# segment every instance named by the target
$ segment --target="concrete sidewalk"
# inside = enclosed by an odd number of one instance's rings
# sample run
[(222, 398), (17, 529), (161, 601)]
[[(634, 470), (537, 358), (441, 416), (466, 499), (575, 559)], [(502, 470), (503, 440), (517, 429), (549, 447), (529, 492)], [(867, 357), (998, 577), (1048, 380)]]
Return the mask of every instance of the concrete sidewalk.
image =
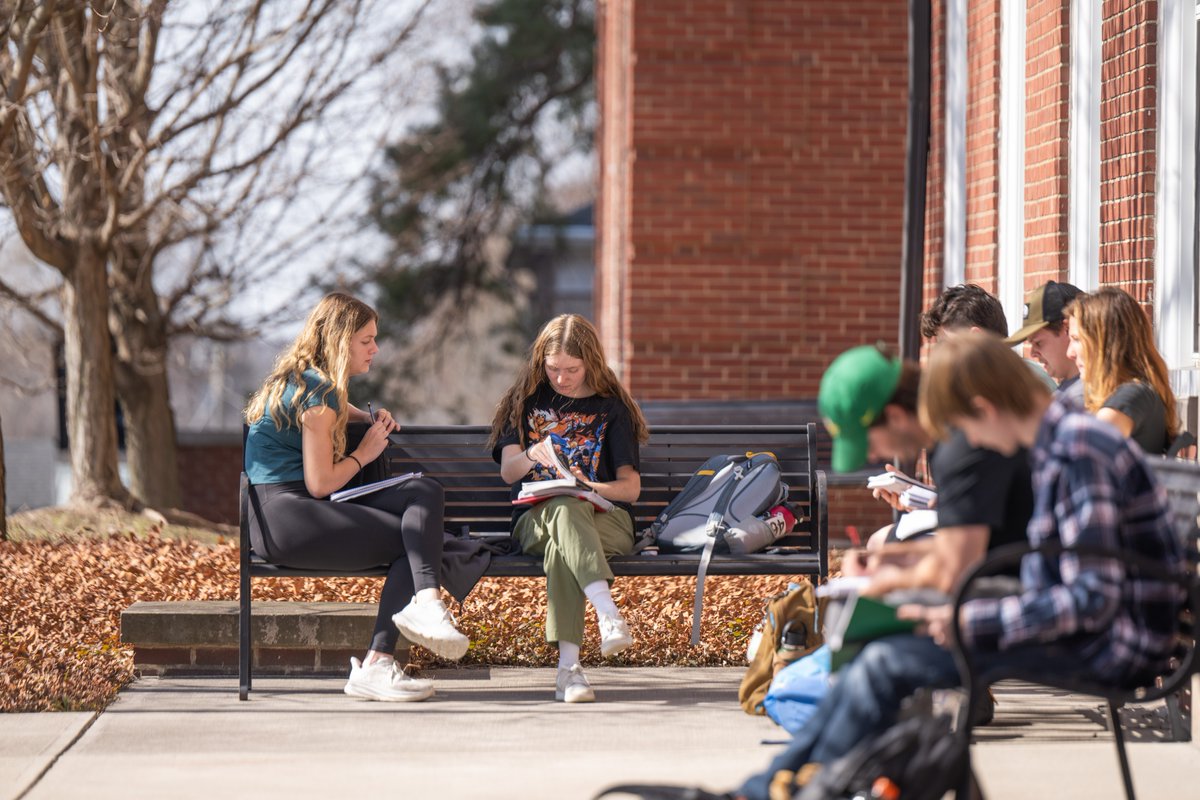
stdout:
[[(787, 736), (769, 720), (746, 716), (735, 703), (741, 669), (589, 669), (600, 703), (570, 707), (553, 701), (553, 669), (498, 668), (435, 672), (439, 695), (426, 703), (393, 705), (360, 701), (343, 695), (341, 679), (259, 679), (248, 703), (238, 702), (234, 680), (210, 678), (141, 679), (102, 714), (0, 715), (0, 798), (234, 798), (361, 797), (440, 798), (588, 798), (615, 781), (686, 782), (724, 790), (765, 765)], [(984, 788), (991, 800), (1026, 800), (1040, 797), (1094, 799), (1122, 796), (1113, 745), (1092, 700), (1025, 690), (1003, 691), (996, 724), (982, 731), (974, 755)], [(1190, 744), (1155, 742), (1130, 745), (1136, 785), (1142, 797), (1197, 797), (1193, 779), (1200, 773), (1200, 750)], [(1135, 722), (1135, 737), (1156, 738), (1155, 725)]]

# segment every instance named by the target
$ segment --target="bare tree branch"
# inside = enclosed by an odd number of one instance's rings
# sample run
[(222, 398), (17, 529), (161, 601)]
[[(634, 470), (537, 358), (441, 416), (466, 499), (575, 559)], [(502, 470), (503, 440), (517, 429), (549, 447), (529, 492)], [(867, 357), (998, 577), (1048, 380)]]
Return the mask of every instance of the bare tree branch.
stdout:
[(62, 324), (48, 315), (38, 304), (40, 300), (44, 300), (46, 292), (38, 293), (31, 295), (18, 291), (4, 280), (0, 278), (0, 297), (8, 299), (37, 320), (57, 336), (61, 336), (63, 332)]

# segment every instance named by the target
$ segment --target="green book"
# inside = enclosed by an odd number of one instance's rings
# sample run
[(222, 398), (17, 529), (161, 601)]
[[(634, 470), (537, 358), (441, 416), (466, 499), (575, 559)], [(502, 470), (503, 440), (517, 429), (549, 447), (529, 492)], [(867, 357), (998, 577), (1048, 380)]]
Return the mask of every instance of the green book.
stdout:
[(866, 643), (874, 639), (897, 633), (910, 633), (915, 629), (916, 621), (896, 618), (897, 607), (870, 597), (851, 595), (826, 632), (826, 641), (831, 651), (831, 665), (834, 672), (853, 658)]

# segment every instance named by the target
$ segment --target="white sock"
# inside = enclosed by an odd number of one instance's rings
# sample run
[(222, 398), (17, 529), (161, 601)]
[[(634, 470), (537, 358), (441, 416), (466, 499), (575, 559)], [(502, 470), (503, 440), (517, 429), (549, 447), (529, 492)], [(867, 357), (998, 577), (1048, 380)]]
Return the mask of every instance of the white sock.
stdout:
[(558, 668), (565, 669), (579, 664), (580, 645), (575, 643), (559, 641), (558, 645), (559, 651), (559, 657)]
[(379, 651), (370, 650), (372, 651), (368, 651), (362, 662), (362, 666), (367, 666), (378, 661), (382, 661), (386, 663), (394, 661), (394, 657), (392, 655)]
[(436, 588), (428, 588), (417, 591), (414, 597), (414, 601), (418, 603), (425, 603), (441, 600), (440, 590)]
[(596, 610), (598, 614), (619, 618), (621, 615), (612, 597), (607, 581), (599, 580), (588, 584), (583, 590), (588, 600)]

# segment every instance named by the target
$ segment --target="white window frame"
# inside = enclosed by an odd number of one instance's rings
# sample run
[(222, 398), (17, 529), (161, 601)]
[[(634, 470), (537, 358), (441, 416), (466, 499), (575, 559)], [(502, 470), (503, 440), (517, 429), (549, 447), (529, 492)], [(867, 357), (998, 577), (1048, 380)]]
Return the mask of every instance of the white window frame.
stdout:
[[(1158, 78), (1157, 107), (1158, 116), (1156, 188), (1155, 274), (1154, 305), (1156, 334), (1159, 348), (1174, 378), (1190, 384), (1192, 368), (1197, 365), (1196, 272), (1196, 50), (1198, 3), (1194, 0), (1159, 0)], [(1177, 395), (1196, 396), (1195, 386), (1181, 384), (1175, 387)]]
[(997, 279), (998, 295), (1004, 309), (1010, 332), (1018, 330), (1023, 323), (1025, 246), (1025, 153), (1027, 89), (1026, 68), (1027, 27), (1026, 16), (1027, 0), (1001, 0), (1000, 71), (1000, 116), (999, 127)]
[(1102, 4), (1094, 0), (1070, 0), (1070, 88), (1068, 161), (1068, 282), (1086, 291), (1099, 287), (1100, 209), (1100, 118), (1102, 29), (1100, 16)]
[(966, 126), (968, 82), (967, 27), (967, 0), (946, 0), (945, 143), (943, 274), (943, 284), (946, 288), (966, 281)]

